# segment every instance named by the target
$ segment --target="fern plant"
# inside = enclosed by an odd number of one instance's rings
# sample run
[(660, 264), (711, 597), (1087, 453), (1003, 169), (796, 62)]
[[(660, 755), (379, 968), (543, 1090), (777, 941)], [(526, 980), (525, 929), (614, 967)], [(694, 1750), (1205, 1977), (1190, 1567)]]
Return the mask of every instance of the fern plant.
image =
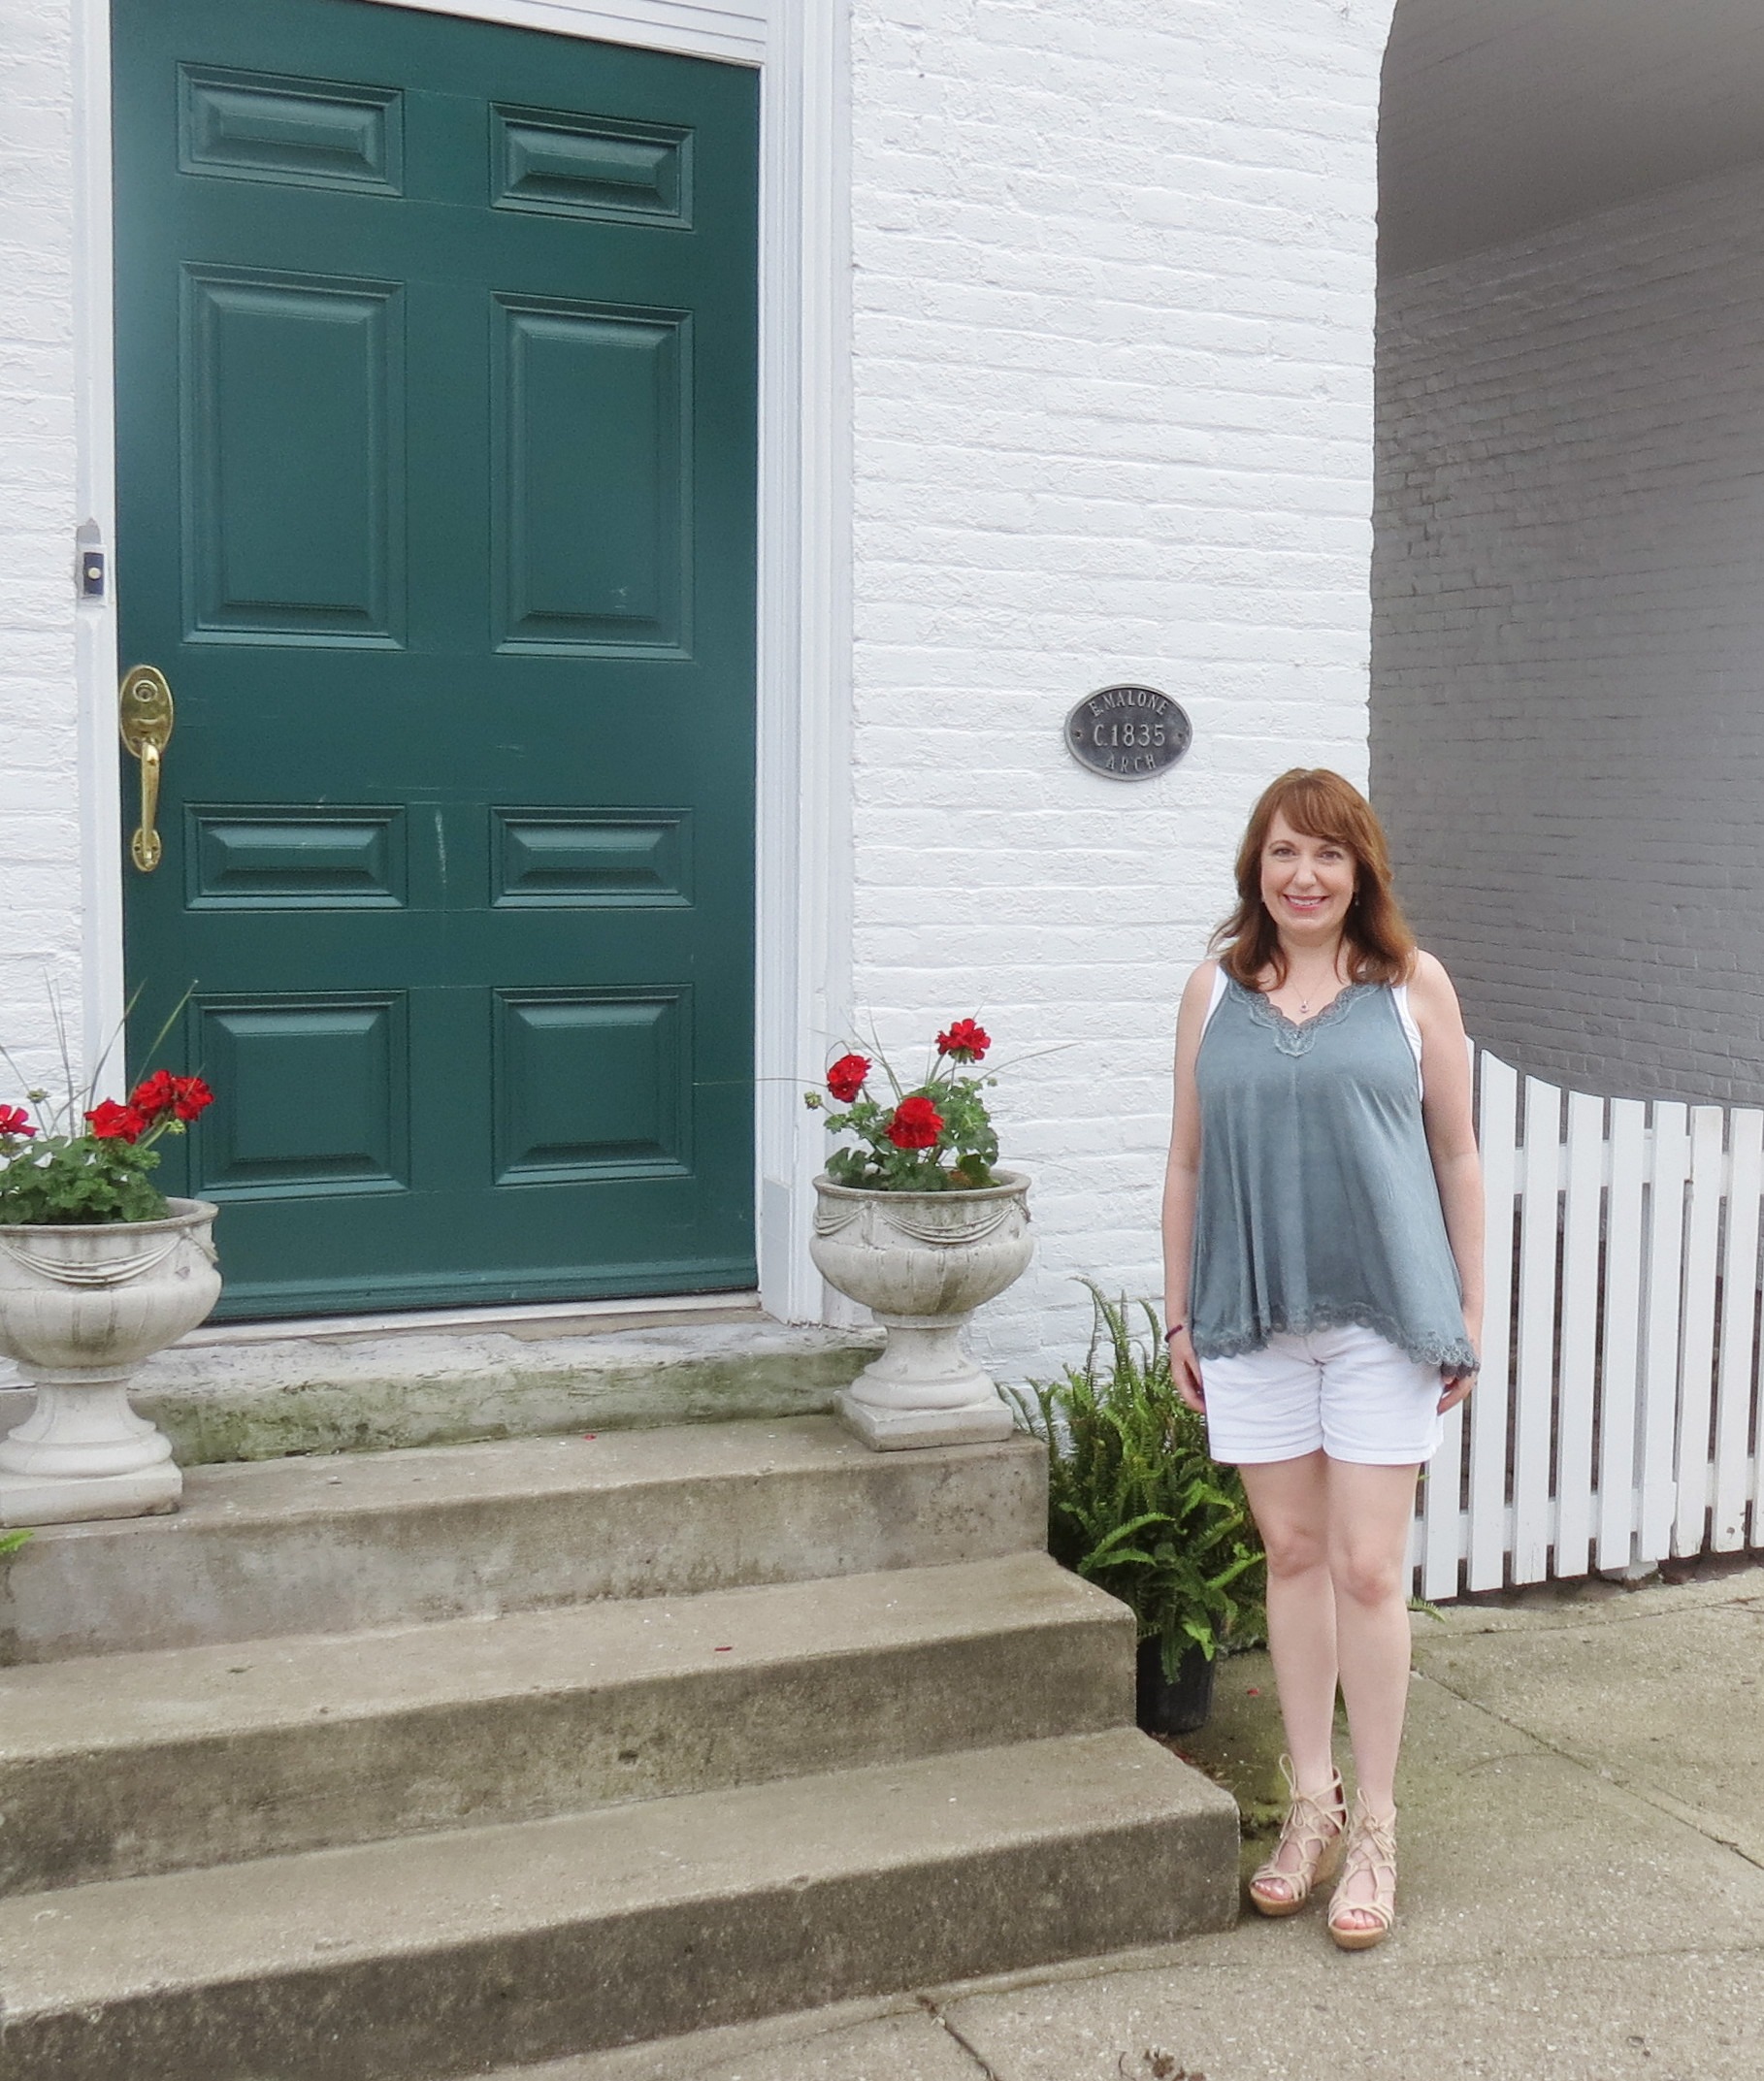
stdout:
[(1068, 1366), (1057, 1382), (1034, 1382), (1014, 1395), (1021, 1421), (1049, 1447), (1049, 1548), (1057, 1560), (1118, 1597), (1134, 1611), (1141, 1641), (1157, 1638), (1165, 1680), (1174, 1681), (1181, 1659), (1192, 1644), (1211, 1660), (1221, 1645), (1251, 1646), (1265, 1636), (1265, 1562), (1238, 1474), (1209, 1459), (1203, 1417), (1187, 1408), (1176, 1392), (1160, 1321), (1150, 1302), (1139, 1303), (1147, 1326), (1143, 1345), (1130, 1325), (1127, 1299), (1111, 1300), (1088, 1281), (1094, 1311), (1092, 1341), (1083, 1367)]

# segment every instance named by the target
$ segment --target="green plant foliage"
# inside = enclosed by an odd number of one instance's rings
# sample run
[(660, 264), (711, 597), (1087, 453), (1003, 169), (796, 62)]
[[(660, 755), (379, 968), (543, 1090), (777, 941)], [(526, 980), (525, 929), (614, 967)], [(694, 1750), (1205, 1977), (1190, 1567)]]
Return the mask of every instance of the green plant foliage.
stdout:
[(15, 1554), (28, 1542), (30, 1535), (28, 1529), (0, 1533), (0, 1561), (9, 1558)]
[(1049, 1547), (1055, 1558), (1127, 1603), (1137, 1618), (1140, 1639), (1158, 1638), (1166, 1679), (1174, 1680), (1182, 1655), (1192, 1642), (1211, 1660), (1220, 1647), (1254, 1646), (1265, 1637), (1265, 1561), (1237, 1472), (1212, 1463), (1207, 1451), (1204, 1418), (1184, 1405), (1175, 1388), (1161, 1324), (1150, 1303), (1140, 1303), (1148, 1328), (1143, 1344), (1130, 1327), (1127, 1300), (1110, 1300), (1088, 1282), (1095, 1312), (1092, 1343), (1084, 1364), (1014, 1396), (1022, 1424), (1049, 1447)]
[(0, 1224), (74, 1224), (150, 1220), (162, 1218), (169, 1212), (167, 1200), (147, 1175), (160, 1160), (153, 1148), (85, 1135), (45, 1134), (29, 1145), (0, 1147)]

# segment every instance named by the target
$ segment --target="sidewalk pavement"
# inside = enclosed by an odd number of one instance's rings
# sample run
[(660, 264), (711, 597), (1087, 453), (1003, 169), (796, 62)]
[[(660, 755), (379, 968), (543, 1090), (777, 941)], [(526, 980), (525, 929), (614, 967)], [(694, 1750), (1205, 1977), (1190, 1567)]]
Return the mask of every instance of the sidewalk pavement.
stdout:
[[(1533, 1591), (1415, 1617), (1415, 1668), (1401, 1798), (1402, 1919), (1375, 1952), (1338, 1954), (1323, 1933), (1321, 1900), (1281, 1923), (1248, 1913), (1229, 1933), (1034, 1972), (818, 2011), (523, 2071), (519, 2081), (1440, 2081), (1465, 2075), (1484, 2081), (1758, 2081), (1764, 2074), (1764, 1564), (1707, 1560), (1692, 1581), (1626, 1590), (1601, 1582)], [(1280, 1738), (1265, 1657), (1244, 1656), (1222, 1665), (1213, 1721), (1186, 1751), (1233, 1788), (1246, 1811), (1245, 1872), (1266, 1853)]]

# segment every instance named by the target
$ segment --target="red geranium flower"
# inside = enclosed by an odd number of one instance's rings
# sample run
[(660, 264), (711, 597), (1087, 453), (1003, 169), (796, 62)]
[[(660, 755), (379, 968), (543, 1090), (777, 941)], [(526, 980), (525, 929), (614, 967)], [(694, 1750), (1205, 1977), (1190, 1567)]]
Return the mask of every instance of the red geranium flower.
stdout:
[(149, 1123), (173, 1114), (182, 1122), (192, 1121), (213, 1101), (213, 1094), (205, 1082), (199, 1077), (180, 1077), (162, 1069), (143, 1081), (130, 1095), (129, 1106)]
[(827, 1087), (833, 1097), (840, 1102), (848, 1104), (857, 1098), (871, 1067), (870, 1059), (856, 1054), (847, 1054), (832, 1064), (826, 1074)]
[(972, 1018), (954, 1022), (949, 1029), (936, 1035), (936, 1044), (939, 1055), (950, 1057), (959, 1062), (977, 1062), (983, 1058), (991, 1045), (991, 1038)]
[(214, 1094), (203, 1079), (194, 1076), (172, 1080), (177, 1089), (174, 1106), (178, 1118), (186, 1122), (194, 1120), (214, 1101)]
[(23, 1108), (0, 1106), (0, 1137), (7, 1136), (34, 1137), (38, 1130), (30, 1122), (26, 1112)]
[(162, 1069), (141, 1082), (130, 1095), (129, 1106), (149, 1122), (173, 1111), (176, 1105), (178, 1081), (167, 1071)]
[(904, 1098), (897, 1108), (887, 1129), (888, 1139), (898, 1147), (906, 1150), (931, 1148), (944, 1127), (944, 1122), (931, 1099), (921, 1094)]
[(106, 1099), (85, 1116), (94, 1137), (135, 1142), (151, 1122), (132, 1105), (125, 1106)]

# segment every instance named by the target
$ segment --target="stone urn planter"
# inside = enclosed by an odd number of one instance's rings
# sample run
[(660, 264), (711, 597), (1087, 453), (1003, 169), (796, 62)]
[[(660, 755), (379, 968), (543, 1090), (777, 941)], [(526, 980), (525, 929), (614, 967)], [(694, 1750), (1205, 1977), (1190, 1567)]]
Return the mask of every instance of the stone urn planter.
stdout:
[(992, 1442), (1010, 1436), (1014, 1420), (989, 1375), (963, 1349), (963, 1331), (975, 1309), (1002, 1292), (1028, 1268), (1032, 1252), (1026, 1176), (998, 1171), (996, 1184), (980, 1188), (922, 1191), (853, 1188), (820, 1176), (811, 1258), (832, 1286), (869, 1308), (887, 1332), (887, 1347), (836, 1399), (838, 1413), (871, 1447), (892, 1448)]
[(222, 1288), (211, 1228), (217, 1209), (206, 1201), (173, 1198), (168, 1216), (156, 1219), (67, 1225), (0, 1225), (0, 1353), (12, 1358), (38, 1396), (34, 1413), (0, 1443), (0, 1526), (26, 1526), (172, 1512), (180, 1500), (182, 1480), (166, 1437), (130, 1408), (126, 1383), (143, 1362), (207, 1318)]

